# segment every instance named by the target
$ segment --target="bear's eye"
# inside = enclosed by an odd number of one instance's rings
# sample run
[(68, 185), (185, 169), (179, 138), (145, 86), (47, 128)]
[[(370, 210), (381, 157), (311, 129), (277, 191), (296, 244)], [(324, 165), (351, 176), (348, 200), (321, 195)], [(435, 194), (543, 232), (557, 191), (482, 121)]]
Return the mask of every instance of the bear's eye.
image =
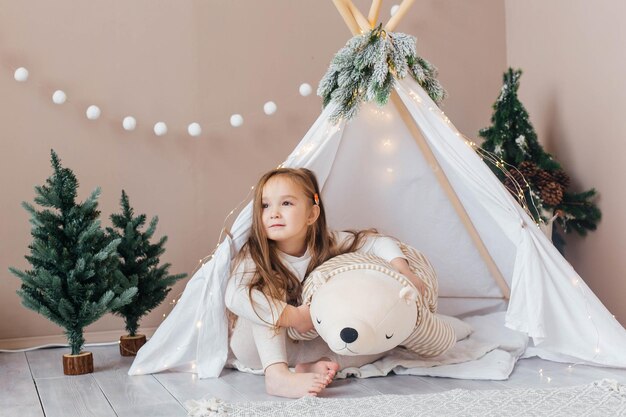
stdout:
[(321, 319), (320, 321), (317, 317), (316, 320), (319, 325), (320, 323), (321, 325)]
[(388, 336), (385, 334), (386, 339), (390, 339), (393, 337), (393, 333), (391, 336)]

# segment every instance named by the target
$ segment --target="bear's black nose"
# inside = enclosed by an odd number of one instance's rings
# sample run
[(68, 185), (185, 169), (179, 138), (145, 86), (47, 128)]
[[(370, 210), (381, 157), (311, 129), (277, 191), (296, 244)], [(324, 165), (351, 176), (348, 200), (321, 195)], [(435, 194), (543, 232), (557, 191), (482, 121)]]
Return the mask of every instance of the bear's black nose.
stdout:
[(358, 333), (355, 329), (348, 327), (342, 329), (340, 333), (340, 337), (343, 341), (347, 343), (351, 343), (355, 341), (358, 337)]

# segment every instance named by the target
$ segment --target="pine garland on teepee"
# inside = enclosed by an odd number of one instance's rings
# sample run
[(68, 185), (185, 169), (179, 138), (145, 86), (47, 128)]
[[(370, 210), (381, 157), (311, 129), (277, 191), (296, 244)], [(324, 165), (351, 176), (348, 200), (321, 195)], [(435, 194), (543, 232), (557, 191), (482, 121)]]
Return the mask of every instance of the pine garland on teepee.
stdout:
[(118, 286), (118, 259), (116, 249), (121, 240), (108, 237), (101, 228), (97, 200), (101, 191), (97, 187), (83, 203), (76, 203), (78, 182), (73, 172), (67, 168), (63, 168), (57, 155), (52, 149), (51, 160), (54, 174), (46, 180), (46, 185), (35, 187), (36, 195), (34, 201), (45, 209), (38, 210), (31, 204), (23, 202), (23, 206), (31, 215), (33, 242), (29, 245), (30, 255), (24, 256), (32, 266), (31, 270), (22, 271), (15, 268), (9, 270), (23, 281), (19, 293), (24, 306), (35, 311), (64, 328), (71, 350), (71, 355), (78, 355), (84, 345), (83, 329), (106, 313), (129, 303), (138, 289), (132, 286), (116, 293), (113, 289)]
[[(574, 231), (584, 237), (589, 230), (595, 230), (601, 217), (601, 212), (593, 201), (596, 194), (595, 188), (579, 193), (570, 190), (570, 179), (561, 166), (539, 143), (527, 112), (517, 96), (521, 71), (510, 69), (504, 74), (504, 82), (499, 96), (493, 107), (492, 126), (480, 130), (479, 135), (485, 139), (481, 148), (496, 155), (499, 166), (488, 164), (492, 170), (515, 197), (522, 191), (528, 206), (529, 211), (536, 222), (548, 222), (554, 214), (558, 214), (555, 221), (566, 234)], [(555, 245), (562, 249), (564, 241), (554, 227), (552, 237)], [(507, 176), (503, 169), (509, 172)]]
[[(146, 214), (141, 214), (135, 217), (126, 192), (122, 191), (120, 203), (122, 212), (110, 216), (114, 228), (106, 228), (109, 234), (120, 241), (117, 251), (120, 259), (120, 264), (119, 268), (124, 278), (119, 281), (121, 289), (137, 287), (137, 296), (133, 302), (115, 309), (113, 313), (124, 318), (129, 338), (136, 337), (140, 319), (162, 302), (170, 291), (170, 287), (177, 281), (187, 276), (186, 274), (168, 275), (168, 270), (171, 264), (167, 263), (159, 266), (159, 257), (165, 252), (164, 245), (167, 240), (167, 236), (163, 236), (157, 243), (152, 244), (149, 240), (153, 237), (158, 221), (158, 217), (153, 217), (146, 231), (139, 230), (146, 224)], [(123, 355), (134, 355), (146, 338), (139, 334), (141, 338), (140, 342), (131, 347), (120, 346), (120, 350)], [(132, 339), (122, 339), (122, 344)]]
[(437, 104), (445, 98), (445, 91), (437, 79), (437, 69), (431, 64), (416, 54), (416, 37), (398, 32), (386, 32), (380, 25), (366, 33), (352, 37), (347, 43), (334, 57), (318, 88), (317, 94), (322, 98), (324, 107), (333, 101), (337, 106), (330, 116), (330, 120), (335, 122), (343, 118), (349, 120), (357, 114), (361, 102), (375, 101), (380, 107), (387, 103), (397, 78), (402, 79), (410, 74)]

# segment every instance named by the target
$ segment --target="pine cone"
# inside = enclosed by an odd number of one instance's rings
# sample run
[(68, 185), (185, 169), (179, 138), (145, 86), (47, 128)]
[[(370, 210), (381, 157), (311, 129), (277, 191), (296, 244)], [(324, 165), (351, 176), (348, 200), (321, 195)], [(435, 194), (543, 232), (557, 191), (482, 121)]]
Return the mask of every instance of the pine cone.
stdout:
[(525, 177), (528, 182), (531, 182), (531, 180), (539, 171), (539, 169), (535, 163), (531, 161), (525, 161), (521, 163), (520, 163), (518, 167), (519, 172)]
[(562, 187), (564, 191), (568, 188), (569, 188), (570, 182), (570, 177), (562, 170), (559, 170), (552, 172), (552, 176), (557, 183), (559, 183)]
[[(505, 178), (504, 183), (505, 187), (515, 196), (517, 197), (518, 191), (518, 186), (522, 188), (522, 190), (527, 188), (524, 179), (522, 175), (518, 170), (514, 169), (510, 169), (508, 173), (509, 175)], [(517, 182), (517, 185), (514, 183)]]
[(548, 184), (553, 183), (558, 183), (554, 177), (553, 178), (552, 173), (546, 170), (541, 169), (539, 170), (538, 170), (536, 175), (534, 179), (535, 182), (539, 188), (543, 188), (547, 186)]
[(541, 198), (546, 205), (551, 206), (556, 206), (562, 202), (563, 196), (563, 190), (561, 185), (555, 182), (550, 182), (540, 187)]

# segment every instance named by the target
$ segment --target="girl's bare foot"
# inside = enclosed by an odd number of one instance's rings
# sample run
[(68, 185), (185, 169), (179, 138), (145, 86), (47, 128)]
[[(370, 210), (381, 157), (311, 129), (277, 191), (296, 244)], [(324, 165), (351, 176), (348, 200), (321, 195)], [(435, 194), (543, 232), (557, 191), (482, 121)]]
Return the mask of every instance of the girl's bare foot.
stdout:
[(277, 363), (269, 366), (265, 369), (265, 378), (266, 390), (268, 394), (278, 396), (290, 398), (300, 398), (306, 396), (317, 396), (326, 386), (330, 380), (326, 374), (322, 374), (310, 372), (306, 373), (295, 373), (291, 372), (285, 363)]
[(312, 362), (300, 364), (296, 365), (296, 373), (315, 373), (329, 376), (329, 383), (334, 378), (336, 374), (339, 369), (339, 363), (334, 362), (327, 358), (322, 358), (316, 362)]

